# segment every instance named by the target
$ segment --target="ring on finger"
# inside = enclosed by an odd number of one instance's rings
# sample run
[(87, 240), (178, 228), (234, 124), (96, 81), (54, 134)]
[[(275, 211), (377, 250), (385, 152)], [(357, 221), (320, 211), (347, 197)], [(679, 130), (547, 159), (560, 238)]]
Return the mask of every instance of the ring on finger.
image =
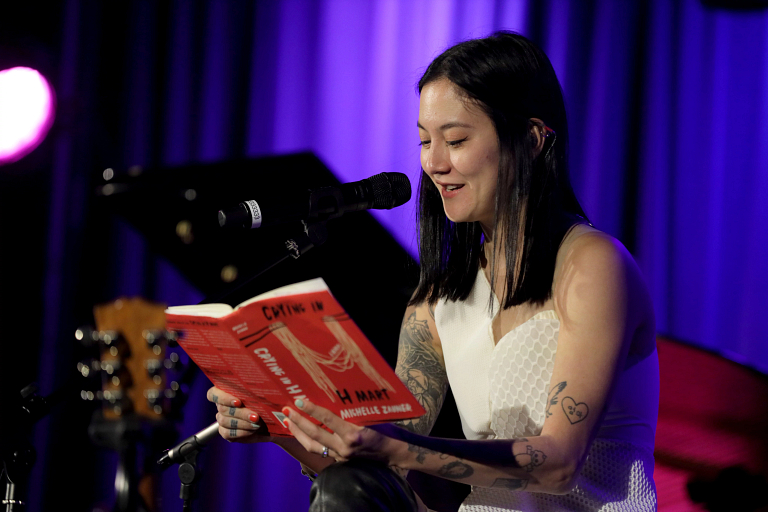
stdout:
[(329, 449), (327, 446), (323, 446), (322, 457), (324, 458), (328, 457), (329, 453)]

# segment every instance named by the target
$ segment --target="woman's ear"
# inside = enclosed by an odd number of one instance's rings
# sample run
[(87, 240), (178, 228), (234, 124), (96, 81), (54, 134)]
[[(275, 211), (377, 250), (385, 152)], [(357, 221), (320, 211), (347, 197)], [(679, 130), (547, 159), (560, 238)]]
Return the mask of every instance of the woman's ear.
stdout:
[(541, 120), (537, 118), (531, 118), (529, 121), (529, 128), (533, 145), (533, 157), (537, 158), (543, 149), (546, 139), (547, 132), (545, 123)]

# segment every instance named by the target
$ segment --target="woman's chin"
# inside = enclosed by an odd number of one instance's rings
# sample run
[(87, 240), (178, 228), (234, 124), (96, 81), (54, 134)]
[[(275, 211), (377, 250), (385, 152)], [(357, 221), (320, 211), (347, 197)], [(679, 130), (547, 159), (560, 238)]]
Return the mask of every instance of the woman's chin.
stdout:
[(476, 219), (469, 215), (446, 211), (446, 216), (451, 222), (456, 223), (474, 222)]

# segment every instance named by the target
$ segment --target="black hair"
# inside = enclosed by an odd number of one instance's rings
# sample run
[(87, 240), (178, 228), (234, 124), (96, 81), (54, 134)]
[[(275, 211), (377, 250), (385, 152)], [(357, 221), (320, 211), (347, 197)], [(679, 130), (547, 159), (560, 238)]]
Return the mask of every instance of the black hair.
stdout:
[[(551, 297), (556, 254), (563, 238), (579, 216), (586, 221), (584, 212), (575, 196), (568, 176), (567, 155), (568, 132), (562, 91), (550, 61), (541, 49), (519, 34), (502, 31), (485, 38), (465, 41), (446, 50), (431, 63), (418, 83), (419, 94), (428, 83), (448, 78), (470, 102), (480, 107), (494, 123), (499, 142), (499, 170), (495, 201), (495, 245), (503, 248), (507, 266), (505, 295), (500, 301), (503, 309), (528, 302), (543, 303)], [(479, 222), (455, 223), (446, 218), (439, 192), (427, 174), (422, 172), (419, 188), (418, 222), (419, 228), (420, 281), (410, 305), (427, 301), (433, 305), (438, 299), (465, 300), (471, 292), (480, 264), (483, 236)], [(537, 118), (554, 131), (538, 155), (533, 155), (537, 141), (531, 132), (531, 118)], [(495, 253), (490, 262), (492, 284), (496, 265)]]

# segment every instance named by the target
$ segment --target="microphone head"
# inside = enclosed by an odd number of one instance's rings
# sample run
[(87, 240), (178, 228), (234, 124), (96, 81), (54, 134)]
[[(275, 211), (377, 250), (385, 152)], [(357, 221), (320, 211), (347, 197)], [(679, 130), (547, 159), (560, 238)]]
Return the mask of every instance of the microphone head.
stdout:
[(402, 205), (410, 199), (411, 195), (411, 185), (407, 176), (402, 173), (388, 172), (378, 174), (369, 178), (368, 179), (372, 189), (374, 198), (373, 209), (390, 209)]

